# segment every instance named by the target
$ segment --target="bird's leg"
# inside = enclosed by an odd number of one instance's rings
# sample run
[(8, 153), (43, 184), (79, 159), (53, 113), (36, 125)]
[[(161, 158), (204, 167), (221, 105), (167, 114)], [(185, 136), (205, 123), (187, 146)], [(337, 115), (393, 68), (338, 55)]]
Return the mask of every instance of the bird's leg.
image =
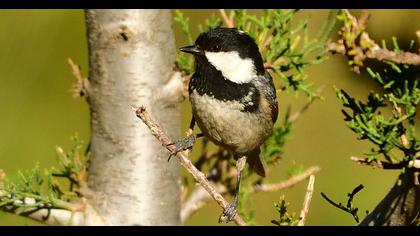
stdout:
[(195, 124), (195, 119), (193, 116), (190, 122), (189, 128), (188, 132), (187, 130), (188, 135), (192, 134)]
[(219, 219), (219, 223), (225, 222), (226, 223), (232, 221), (235, 216), (237, 211), (239, 194), (240, 186), (241, 174), (243, 169), (244, 169), (246, 162), (246, 156), (242, 156), (242, 157), (238, 159), (236, 163), (237, 175), (237, 183), (234, 198), (232, 202), (226, 206), (222, 214)]
[(168, 144), (168, 146), (171, 145), (175, 145), (175, 148), (171, 153), (168, 158), (168, 161), (173, 157), (177, 155), (178, 152), (189, 149), (192, 149), (196, 139), (204, 136), (202, 133), (198, 134), (192, 134), (193, 129), (195, 125), (195, 121), (194, 116), (191, 120), (188, 132), (188, 136), (184, 138), (179, 139), (172, 143)]

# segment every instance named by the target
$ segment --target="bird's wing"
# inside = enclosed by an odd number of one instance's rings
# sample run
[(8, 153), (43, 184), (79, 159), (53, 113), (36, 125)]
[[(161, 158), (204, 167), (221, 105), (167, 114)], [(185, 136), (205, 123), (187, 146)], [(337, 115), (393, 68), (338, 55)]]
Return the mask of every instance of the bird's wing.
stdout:
[(247, 161), (249, 165), (258, 175), (262, 177), (266, 177), (266, 164), (263, 156), (260, 152), (260, 150), (259, 148), (247, 154)]
[(265, 86), (263, 86), (265, 95), (269, 104), (269, 106), (271, 110), (271, 116), (273, 123), (277, 120), (278, 114), (278, 103), (276, 97), (276, 90), (274, 85), (273, 80), (269, 72), (267, 70), (265, 74), (260, 80), (260, 81), (264, 83)]

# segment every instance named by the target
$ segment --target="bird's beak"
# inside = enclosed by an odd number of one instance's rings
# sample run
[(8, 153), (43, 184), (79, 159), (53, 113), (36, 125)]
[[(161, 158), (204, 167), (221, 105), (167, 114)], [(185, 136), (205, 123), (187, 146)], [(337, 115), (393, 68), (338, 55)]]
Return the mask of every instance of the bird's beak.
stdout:
[(193, 45), (189, 46), (188, 46), (180, 48), (179, 50), (186, 53), (195, 54), (201, 54), (202, 52), (197, 46)]

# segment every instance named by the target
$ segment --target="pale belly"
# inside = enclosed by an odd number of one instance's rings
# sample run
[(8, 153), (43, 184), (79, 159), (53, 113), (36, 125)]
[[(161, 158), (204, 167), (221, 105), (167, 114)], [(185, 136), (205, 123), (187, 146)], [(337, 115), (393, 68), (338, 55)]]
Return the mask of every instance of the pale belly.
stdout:
[(241, 112), (242, 105), (239, 103), (234, 101), (220, 102), (206, 95), (200, 97), (194, 92), (190, 95), (190, 99), (192, 106), (193, 114), (196, 121), (202, 132), (211, 140), (217, 144), (225, 147), (237, 154), (245, 154), (258, 148), (272, 132), (273, 123), (270, 116), (267, 114), (257, 112), (257, 113)]

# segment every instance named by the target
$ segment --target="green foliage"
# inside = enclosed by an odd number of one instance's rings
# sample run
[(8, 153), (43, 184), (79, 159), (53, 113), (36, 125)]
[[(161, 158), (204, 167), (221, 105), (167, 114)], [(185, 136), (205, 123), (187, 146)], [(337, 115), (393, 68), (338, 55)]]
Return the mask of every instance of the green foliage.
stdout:
[[(336, 94), (346, 109), (342, 111), (349, 128), (358, 135), (358, 139), (367, 139), (377, 147), (366, 153), (370, 160), (374, 160), (381, 154), (388, 160), (407, 163), (414, 158), (416, 154), (420, 151), (418, 138), (415, 134), (415, 120), (416, 110), (420, 100), (419, 80), (415, 78), (420, 69), (404, 65), (398, 65), (392, 62), (384, 62), (385, 68), (381, 73), (375, 72), (369, 67), (366, 70), (369, 75), (382, 89), (383, 93), (371, 92), (368, 96), (366, 102), (358, 101), (343, 90), (336, 90)], [(398, 150), (403, 153), (402, 158), (398, 159), (396, 155), (392, 153), (392, 150)], [(382, 115), (387, 110), (392, 110), (393, 114), (388, 116)], [(394, 40), (394, 47), (396, 51), (399, 49)]]
[[(357, 134), (358, 140), (368, 140), (373, 146), (369, 152), (365, 153), (367, 162), (383, 163), (377, 159), (383, 157), (386, 161), (382, 162), (392, 167), (401, 169), (397, 184), (402, 184), (403, 178), (407, 172), (407, 168), (411, 168), (410, 162), (420, 158), (420, 142), (415, 132), (415, 118), (417, 107), (420, 101), (420, 92), (418, 76), (420, 71), (418, 67), (408, 65), (410, 57), (418, 55), (414, 41), (410, 42), (408, 50), (414, 53), (406, 53), (403, 59), (397, 57), (403, 53), (395, 37), (392, 38), (392, 49), (387, 49), (386, 40), (382, 40), (381, 48), (370, 38), (365, 30), (364, 23), (354, 17), (346, 10), (342, 10), (337, 18), (344, 23), (340, 33), (341, 38), (339, 42), (343, 43), (346, 50), (345, 54), (348, 58), (348, 63), (354, 71), (359, 73), (365, 59), (369, 57), (375, 59), (377, 69), (365, 67), (368, 75), (380, 87), (380, 92), (371, 91), (365, 101), (358, 101), (353, 97), (343, 90), (336, 89), (337, 96), (344, 107), (343, 114), (348, 127)], [(349, 195), (347, 207), (340, 203), (335, 203), (322, 193), (323, 197), (331, 204), (353, 215), (354, 219), (359, 222), (357, 214), (358, 208), (352, 206), (353, 195), (363, 188), (361, 184)], [(373, 51), (381, 52), (381, 55), (374, 56)], [(386, 115), (390, 110), (392, 114)]]
[(82, 142), (76, 136), (71, 139), (75, 143), (72, 149), (68, 153), (64, 153), (61, 148), (57, 148), (59, 168), (54, 168), (47, 170), (42, 174), (38, 163), (31, 171), (22, 172), (18, 171), (18, 180), (13, 182), (7, 179), (1, 178), (4, 183), (0, 187), (0, 208), (14, 211), (18, 214), (24, 214), (42, 209), (49, 209), (53, 208), (62, 209), (69, 209), (68, 202), (76, 201), (79, 194), (72, 187), (67, 191), (59, 182), (56, 177), (65, 177), (71, 181), (75, 180), (74, 182), (79, 185), (83, 185), (87, 175), (83, 172), (87, 170), (87, 157), (83, 157), (80, 153), (82, 146)]
[[(367, 37), (360, 37), (364, 31), (364, 27), (359, 25), (359, 22), (346, 10), (340, 10), (338, 14), (337, 13), (337, 18), (343, 25), (341, 29), (338, 33), (341, 39), (342, 43), (345, 47), (347, 49), (346, 54), (348, 60), (348, 64), (354, 72), (360, 73), (360, 67), (363, 66), (363, 61), (365, 57), (363, 54), (363, 50), (366, 51), (373, 47), (374, 43), (372, 40), (368, 40)], [(362, 50), (360, 50), (359, 50), (358, 45), (360, 44)]]
[[(192, 45), (193, 41), (192, 36), (189, 27), (189, 18), (185, 17), (183, 13), (181, 11), (177, 10), (175, 12), (174, 20), (180, 24), (182, 32), (184, 33), (187, 38), (188, 43)], [(187, 55), (182, 53), (178, 53), (177, 56), (176, 60), (176, 64), (179, 70), (187, 74), (188, 74), (192, 73), (193, 63), (193, 58), (188, 56)]]
[[(308, 31), (308, 18), (296, 22), (296, 15), (299, 10), (274, 10), (266, 9), (260, 17), (248, 14), (247, 10), (231, 10), (228, 15), (233, 19), (234, 27), (246, 32), (255, 40), (259, 47), (266, 67), (274, 72), (274, 76), (280, 78), (284, 83), (283, 89), (291, 88), (295, 91), (302, 91), (310, 97), (317, 96), (314, 92), (310, 90), (311, 84), (306, 82), (307, 74), (303, 71), (306, 67), (323, 62), (327, 57), (327, 52), (325, 49), (325, 44), (335, 24), (335, 11), (332, 10), (327, 20), (313, 39), (309, 40)], [(187, 58), (185, 54), (179, 53), (177, 57), (177, 68), (186, 75), (193, 73), (193, 66), (192, 57)], [(184, 33), (188, 39), (192, 45), (190, 26), (189, 28), (189, 19), (183, 15), (181, 11), (176, 11), (174, 20), (180, 24)], [(221, 26), (223, 20), (213, 14), (211, 18), (205, 21), (206, 30)], [(199, 25), (198, 29), (200, 33), (204, 31), (203, 25)]]
[(289, 202), (286, 202), (284, 196), (281, 196), (279, 201), (275, 203), (274, 204), (279, 214), (279, 219), (277, 220), (272, 220), (271, 223), (278, 226), (292, 226), (297, 225), (297, 224), (300, 220), (300, 218), (296, 219), (295, 215), (297, 215), (294, 213), (290, 214), (287, 209), (290, 204)]
[(59, 168), (52, 167), (52, 176), (65, 178), (69, 181), (70, 187), (69, 186), (70, 191), (73, 191), (74, 186), (79, 187), (83, 186), (87, 178), (87, 169), (89, 158), (89, 152), (85, 155), (81, 155), (83, 152), (83, 141), (79, 140), (77, 136), (71, 138), (74, 143), (73, 147), (68, 153), (64, 153), (64, 152), (61, 148), (57, 147), (57, 154), (59, 155), (58, 162)]
[(11, 187), (17, 191), (24, 192), (26, 192), (29, 194), (33, 194), (40, 195), (42, 191), (41, 187), (44, 181), (40, 170), (39, 163), (37, 163), (34, 168), (30, 171), (25, 172), (19, 171), (18, 172), (18, 180), (15, 185)]

